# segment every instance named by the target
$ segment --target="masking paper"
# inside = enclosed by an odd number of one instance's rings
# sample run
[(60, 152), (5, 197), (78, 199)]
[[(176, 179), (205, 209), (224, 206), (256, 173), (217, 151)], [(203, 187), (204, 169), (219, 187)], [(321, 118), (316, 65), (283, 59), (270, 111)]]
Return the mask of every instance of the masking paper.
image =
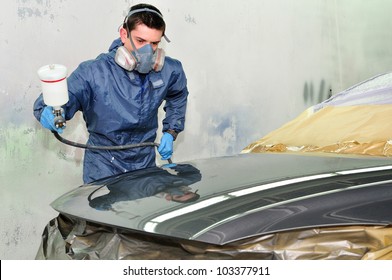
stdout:
[(381, 105), (332, 106), (325, 107), (313, 113), (312, 108), (305, 111), (296, 118), (281, 127), (249, 145), (243, 149), (242, 153), (283, 152), (323, 152), (328, 153), (379, 156), (387, 157), (392, 156), (392, 105), (388, 104)]

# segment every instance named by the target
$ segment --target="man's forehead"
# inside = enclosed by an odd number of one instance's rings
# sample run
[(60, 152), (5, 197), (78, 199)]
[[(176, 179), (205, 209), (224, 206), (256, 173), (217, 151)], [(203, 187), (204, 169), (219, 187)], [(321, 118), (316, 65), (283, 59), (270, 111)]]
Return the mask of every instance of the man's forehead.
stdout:
[(163, 35), (163, 31), (158, 29), (150, 28), (143, 24), (138, 24), (131, 32), (133, 36), (138, 37), (145, 40), (152, 41), (160, 41)]

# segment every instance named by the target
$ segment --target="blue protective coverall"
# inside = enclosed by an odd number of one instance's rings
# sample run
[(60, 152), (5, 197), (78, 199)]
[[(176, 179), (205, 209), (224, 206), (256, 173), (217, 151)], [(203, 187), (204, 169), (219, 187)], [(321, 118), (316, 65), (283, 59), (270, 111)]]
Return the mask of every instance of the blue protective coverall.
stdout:
[[(164, 108), (166, 114), (163, 120), (163, 131), (171, 129), (178, 133), (184, 129), (184, 125), (188, 92), (186, 77), (180, 61), (166, 56), (163, 68), (160, 72), (152, 71), (146, 75), (140, 74), (136, 71), (126, 71), (116, 63), (114, 58), (117, 48), (123, 44), (120, 39), (116, 39), (111, 45), (108, 53), (101, 54), (95, 59), (81, 63), (78, 67), (67, 79), (69, 98), (68, 103), (63, 106), (66, 120), (71, 119), (77, 111), (82, 111), (89, 135), (88, 145), (115, 146), (155, 141), (158, 124), (158, 110), (163, 101), (166, 101)], [(133, 170), (155, 166), (156, 147), (148, 146), (126, 150), (86, 150), (84, 158), (83, 181), (88, 183), (101, 178)], [(34, 103), (34, 114), (38, 121), (45, 106), (42, 93)]]

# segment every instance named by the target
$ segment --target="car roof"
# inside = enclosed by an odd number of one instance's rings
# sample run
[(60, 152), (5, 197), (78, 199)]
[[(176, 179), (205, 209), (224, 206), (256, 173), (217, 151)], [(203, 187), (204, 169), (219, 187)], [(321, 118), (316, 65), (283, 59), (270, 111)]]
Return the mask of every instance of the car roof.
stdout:
[[(196, 160), (129, 172), (124, 174), (103, 179), (77, 188), (56, 199), (51, 205), (54, 209), (63, 214), (81, 219), (124, 229), (176, 238), (200, 241), (215, 244), (224, 244), (249, 237), (282, 231), (305, 228), (338, 225), (379, 224), (384, 225), (392, 222), (390, 215), (392, 202), (392, 162), (387, 158), (299, 155), (261, 153), (263, 154), (245, 154)], [(191, 202), (174, 202), (173, 197), (192, 196)]]

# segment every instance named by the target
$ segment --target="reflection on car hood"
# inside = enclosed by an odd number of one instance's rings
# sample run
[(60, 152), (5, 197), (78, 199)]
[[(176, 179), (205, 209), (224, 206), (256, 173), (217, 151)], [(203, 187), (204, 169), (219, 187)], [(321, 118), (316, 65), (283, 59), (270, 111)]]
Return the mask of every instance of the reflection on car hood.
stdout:
[(235, 156), (205, 159), (135, 171), (104, 179), (75, 189), (63, 195), (52, 203), (52, 207), (60, 213), (85, 220), (121, 228), (183, 239), (196, 240), (216, 244), (223, 244), (248, 237), (288, 230), (303, 228), (342, 225), (353, 225), (392, 224), (392, 161), (387, 159), (320, 157), (283, 154), (242, 154)]

